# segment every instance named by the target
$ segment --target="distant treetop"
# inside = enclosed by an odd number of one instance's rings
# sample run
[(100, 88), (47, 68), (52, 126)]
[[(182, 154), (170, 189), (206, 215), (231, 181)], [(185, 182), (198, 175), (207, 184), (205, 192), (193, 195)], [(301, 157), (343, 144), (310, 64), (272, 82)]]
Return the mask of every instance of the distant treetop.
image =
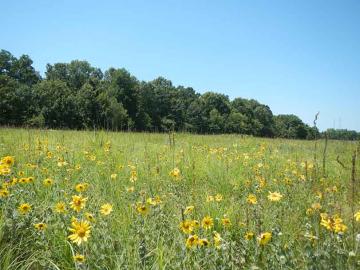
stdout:
[[(156, 131), (160, 132), (172, 130), (208, 134), (235, 133), (266, 137), (275, 137), (297, 139), (312, 139), (320, 137), (318, 129), (307, 125), (298, 117), (294, 115), (280, 115), (274, 116), (269, 106), (260, 103), (252, 99), (237, 98), (230, 100), (228, 96), (219, 93), (209, 92), (202, 94), (197, 93), (193, 88), (180, 86), (175, 87), (170, 80), (160, 77), (148, 82), (140, 81), (125, 69), (110, 68), (104, 72), (85, 61), (74, 60), (69, 63), (58, 63), (46, 65), (45, 79), (32, 66), (33, 62), (27, 54), (17, 58), (5, 50), (0, 50), (0, 125), (44, 127), (51, 128), (128, 130), (141, 131)], [(341, 139), (354, 140), (360, 138), (359, 133), (353, 131), (328, 129), (327, 134), (330, 139)]]

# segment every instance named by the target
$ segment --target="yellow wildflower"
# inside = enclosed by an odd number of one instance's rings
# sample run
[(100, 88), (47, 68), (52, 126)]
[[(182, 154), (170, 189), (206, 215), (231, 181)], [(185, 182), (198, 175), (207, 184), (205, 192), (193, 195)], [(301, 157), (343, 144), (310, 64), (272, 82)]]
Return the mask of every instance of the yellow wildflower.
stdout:
[(214, 240), (214, 245), (218, 250), (221, 246), (222, 239), (220, 235), (220, 234), (215, 231), (213, 232), (214, 236), (213, 238)]
[(347, 231), (347, 227), (344, 223), (343, 225), (343, 221), (339, 216), (335, 215), (331, 217), (326, 214), (327, 213), (323, 213), (319, 216), (321, 216), (321, 220), (320, 225), (324, 227), (328, 230), (333, 232), (341, 234)]
[(85, 192), (87, 189), (89, 185), (86, 183), (80, 183), (75, 186), (75, 190), (80, 193), (83, 192)]
[(50, 186), (54, 183), (53, 179), (49, 178), (46, 178), (43, 182), (44, 186), (50, 187), (48, 186)]
[(355, 220), (358, 222), (360, 222), (360, 211), (359, 211), (355, 213), (354, 216)]
[(113, 210), (113, 208), (111, 204), (107, 203), (103, 205), (102, 204), (100, 211), (101, 214), (107, 216), (105, 215), (109, 215)]
[(282, 199), (283, 195), (282, 195), (278, 192), (270, 192), (269, 190), (269, 195), (267, 196), (268, 200), (276, 202), (276, 201), (280, 201)]
[(179, 226), (183, 233), (187, 234), (191, 234), (192, 233), (194, 228), (193, 224), (191, 220), (185, 220), (180, 223), (180, 226)]
[(9, 195), (9, 191), (5, 188), (1, 188), (0, 191), (0, 198), (3, 198), (8, 196)]
[(137, 171), (133, 170), (132, 170), (130, 174), (130, 182), (134, 183), (135, 182), (137, 181)]
[(88, 212), (86, 214), (85, 212), (85, 217), (87, 221), (91, 222), (95, 222), (96, 220), (93, 214), (92, 214)]
[(78, 221), (74, 220), (71, 224), (72, 228), (69, 228), (69, 230), (72, 234), (67, 237), (72, 241), (72, 242), (78, 244), (76, 245), (81, 245), (82, 243), (87, 241), (90, 236), (90, 231), (91, 227), (89, 223), (86, 221)]
[(313, 203), (311, 207), (312, 207), (312, 209), (316, 210), (320, 210), (322, 208), (320, 203)]
[(85, 206), (87, 199), (88, 198), (84, 198), (80, 195), (75, 195), (73, 196), (72, 197), (72, 202), (70, 202), (70, 207), (74, 210), (78, 212), (80, 212)]
[(58, 202), (57, 204), (56, 202), (55, 208), (55, 212), (59, 213), (63, 213), (66, 212), (66, 206), (64, 202)]
[(210, 242), (205, 238), (201, 239), (198, 240), (198, 245), (204, 247), (206, 247), (210, 245)]
[(42, 231), (46, 230), (47, 226), (47, 224), (43, 223), (36, 223), (38, 224), (34, 224), (35, 229), (40, 230), (38, 231)]
[(29, 212), (31, 209), (31, 205), (27, 203), (23, 203), (25, 204), (21, 204), (18, 208), (18, 209), (21, 214), (25, 214)]
[(213, 219), (209, 216), (205, 216), (202, 221), (202, 227), (206, 229), (211, 229), (214, 223), (213, 224)]
[(210, 202), (214, 201), (214, 196), (210, 195), (208, 195), (206, 199), (206, 202)]
[(33, 183), (34, 181), (34, 177), (30, 176), (32, 177), (27, 177), (25, 181), (27, 182), (25, 183)]
[(249, 241), (250, 240), (254, 237), (254, 233), (252, 232), (247, 232), (245, 235), (245, 239)]
[(194, 206), (190, 205), (192, 206), (187, 206), (184, 211), (185, 216), (186, 215), (189, 214), (194, 210)]
[(192, 227), (197, 228), (200, 226), (200, 222), (197, 220), (193, 220), (191, 221), (192, 223)]
[(135, 191), (135, 187), (133, 186), (129, 187), (126, 187), (126, 191), (129, 193), (131, 193)]
[(73, 260), (78, 264), (83, 264), (85, 261), (85, 256), (80, 254), (75, 254), (77, 255), (73, 256)]
[(2, 164), (4, 164), (8, 166), (12, 166), (13, 165), (15, 161), (14, 157), (10, 156), (6, 156), (2, 158), (0, 162)]
[(273, 235), (269, 232), (263, 232), (265, 233), (261, 233), (258, 239), (260, 244), (261, 245), (265, 245), (271, 240), (272, 236)]
[(198, 243), (198, 236), (196, 235), (191, 235), (187, 238), (186, 242), (186, 246), (187, 248), (191, 248), (197, 245)]
[(229, 218), (222, 218), (221, 221), (223, 226), (226, 227), (230, 226), (231, 224), (231, 222)]
[(180, 172), (181, 171), (177, 168), (174, 168), (174, 169), (170, 171), (169, 175), (175, 179), (179, 179), (181, 175)]
[(254, 205), (257, 204), (257, 199), (255, 195), (253, 194), (249, 194), (247, 198), (247, 202), (250, 204)]
[(148, 206), (145, 204), (141, 203), (137, 203), (136, 211), (141, 214), (144, 215), (148, 214), (149, 210)]

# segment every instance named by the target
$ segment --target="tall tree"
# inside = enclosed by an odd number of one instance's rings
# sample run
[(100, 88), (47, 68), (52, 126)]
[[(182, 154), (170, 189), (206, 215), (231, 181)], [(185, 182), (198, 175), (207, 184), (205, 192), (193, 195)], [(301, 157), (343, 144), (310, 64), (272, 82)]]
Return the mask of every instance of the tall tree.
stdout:
[[(236, 98), (230, 102), (228, 95), (212, 92), (207, 92), (201, 95), (196, 93), (194, 89), (181, 86), (175, 87), (170, 80), (160, 77), (148, 82), (140, 82), (125, 69), (110, 68), (103, 74), (101, 70), (92, 66), (86, 61), (75, 60), (68, 63), (47, 64), (44, 80), (40, 77), (38, 72), (34, 69), (32, 60), (29, 56), (23, 55), (17, 58), (7, 51), (0, 50), (0, 124), (23, 125), (27, 124), (55, 128), (104, 128), (116, 130), (127, 129), (156, 131), (177, 130), (186, 130), (201, 133), (238, 133), (259, 136), (310, 139), (319, 138), (320, 134), (316, 127), (310, 127), (302, 122), (296, 115), (282, 115), (274, 116), (270, 108), (253, 99)], [(359, 132), (345, 130), (328, 130), (327, 134), (330, 138), (359, 139)]]
[(100, 69), (95, 68), (90, 65), (87, 61), (74, 60), (69, 63), (56, 63), (53, 65), (47, 64), (46, 68), (46, 72), (45, 72), (47, 80), (60, 80), (66, 83), (69, 88), (73, 91), (79, 91), (84, 84), (89, 82), (94, 83), (102, 79), (103, 75)]
[(35, 98), (38, 103), (38, 110), (35, 116), (41, 115), (45, 118), (45, 122), (46, 126), (53, 128), (78, 128), (82, 127), (81, 118), (77, 109), (75, 96), (65, 82), (58, 80), (46, 80), (35, 85), (33, 90)]
[(139, 83), (137, 79), (133, 76), (125, 69), (117, 69), (111, 68), (105, 72), (105, 85), (110, 95), (116, 98), (117, 102), (122, 104), (122, 105), (133, 122), (135, 122), (136, 117), (138, 108), (138, 91)]
[(302, 139), (306, 139), (307, 135), (307, 128), (300, 118), (294, 115), (279, 115), (274, 117), (275, 125), (275, 135), (278, 137), (295, 139), (296, 138)]

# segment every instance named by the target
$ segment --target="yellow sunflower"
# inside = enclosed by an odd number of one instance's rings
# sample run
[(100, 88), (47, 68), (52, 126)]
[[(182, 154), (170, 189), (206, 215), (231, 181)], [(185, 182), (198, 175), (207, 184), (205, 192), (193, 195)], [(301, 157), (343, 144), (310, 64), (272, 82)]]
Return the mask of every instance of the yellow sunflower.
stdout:
[(213, 224), (213, 219), (209, 216), (205, 216), (202, 221), (202, 227), (206, 229), (211, 229), (214, 223)]
[(90, 236), (90, 231), (91, 227), (89, 223), (86, 221), (81, 221), (73, 220), (71, 224), (72, 228), (69, 228), (69, 230), (72, 234), (67, 237), (72, 241), (72, 242), (78, 244), (76, 245), (81, 245), (81, 243), (86, 242)]
[(55, 212), (59, 213), (63, 213), (66, 212), (66, 206), (64, 202), (58, 202), (57, 204), (56, 202), (55, 208), (54, 206)]
[(229, 218), (225, 218), (225, 217), (221, 219), (222, 225), (225, 227), (227, 227), (231, 225), (231, 222)]
[(137, 212), (143, 215), (144, 215), (148, 214), (149, 210), (149, 208), (146, 204), (140, 203), (138, 203), (136, 209)]
[(38, 224), (34, 224), (35, 229), (40, 230), (38, 231), (42, 231), (46, 230), (47, 226), (47, 224), (43, 223), (36, 223)]
[(213, 238), (214, 240), (214, 246), (218, 249), (220, 249), (222, 240), (221, 235), (215, 231), (213, 232), (214, 236)]
[(198, 245), (201, 246), (206, 247), (210, 245), (210, 242), (205, 238), (201, 239), (198, 240)]
[(76, 263), (81, 264), (85, 262), (85, 256), (80, 254), (76, 254), (74, 257), (73, 255), (73, 259)]
[(254, 237), (254, 233), (252, 232), (247, 232), (245, 235), (245, 239), (249, 241), (250, 240)]
[(223, 196), (220, 194), (216, 194), (214, 198), (216, 202), (221, 202), (223, 200)]
[(8, 189), (4, 188), (1, 188), (0, 191), (0, 198), (6, 197), (10, 194), (9, 193)]
[(193, 223), (191, 220), (185, 220), (181, 222), (179, 228), (180, 226), (181, 231), (186, 234), (190, 234), (192, 233), (194, 228)]
[(113, 210), (113, 208), (111, 204), (107, 203), (103, 205), (102, 205), (100, 209), (100, 212), (101, 214), (106, 216), (110, 214)]
[(18, 210), (22, 215), (23, 213), (23, 215), (28, 213), (31, 209), (31, 205), (27, 203), (23, 203), (25, 204), (21, 204), (18, 208)]
[(54, 182), (54, 180), (50, 178), (46, 178), (45, 180), (44, 178), (43, 185), (47, 187), (51, 186)]
[(186, 243), (186, 247), (189, 248), (196, 246), (198, 243), (198, 236), (196, 235), (191, 235), (187, 238)]
[(250, 194), (249, 196), (248, 194), (247, 201), (248, 203), (253, 205), (257, 204), (257, 199), (255, 195), (254, 194)]
[(268, 200), (275, 202), (280, 201), (282, 199), (283, 195), (282, 195), (278, 192), (270, 192), (269, 190), (269, 195), (267, 196)]
[(260, 245), (265, 245), (271, 240), (272, 236), (273, 235), (269, 232), (264, 232), (263, 234), (262, 232), (258, 238), (258, 242), (259, 240)]
[(75, 190), (80, 193), (83, 192), (85, 192), (87, 189), (89, 185), (86, 183), (80, 183), (75, 186)]
[(74, 210), (78, 212), (80, 212), (85, 206), (87, 199), (88, 198), (85, 198), (80, 195), (75, 195), (73, 196), (72, 197), (72, 202), (70, 202), (70, 207)]
[(25, 178), (26, 180), (25, 179), (26, 183), (33, 183), (34, 181), (34, 177), (30, 176), (32, 177), (30, 177)]
[(6, 164), (7, 166), (11, 166), (13, 165), (15, 161), (14, 157), (10, 156), (6, 156), (2, 158), (1, 161), (2, 164)]
[(175, 179), (179, 179), (181, 176), (180, 170), (178, 168), (174, 168), (174, 169), (170, 171), (169, 175)]

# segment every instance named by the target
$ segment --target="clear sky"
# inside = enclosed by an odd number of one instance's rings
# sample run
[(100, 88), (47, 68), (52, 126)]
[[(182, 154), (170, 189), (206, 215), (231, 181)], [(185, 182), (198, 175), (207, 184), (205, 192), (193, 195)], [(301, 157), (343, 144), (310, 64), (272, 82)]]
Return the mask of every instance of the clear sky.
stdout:
[(237, 97), (253, 98), (270, 106), (274, 114), (296, 114), (310, 125), (316, 112), (320, 111), (318, 125), (321, 130), (331, 127), (360, 130), (360, 0), (191, 0), (145, 0), (81, 1), (77, 0), (39, 1), (1, 1), (1, 21), (0, 48), (10, 51), (17, 57), (26, 53), (33, 59), (35, 68), (43, 74), (47, 63), (66, 62), (76, 59), (87, 60), (93, 65), (104, 70), (110, 67), (124, 67), (141, 80), (151, 80), (162, 75), (177, 85), (192, 86), (197, 92), (214, 91), (228, 95), (231, 99)]

